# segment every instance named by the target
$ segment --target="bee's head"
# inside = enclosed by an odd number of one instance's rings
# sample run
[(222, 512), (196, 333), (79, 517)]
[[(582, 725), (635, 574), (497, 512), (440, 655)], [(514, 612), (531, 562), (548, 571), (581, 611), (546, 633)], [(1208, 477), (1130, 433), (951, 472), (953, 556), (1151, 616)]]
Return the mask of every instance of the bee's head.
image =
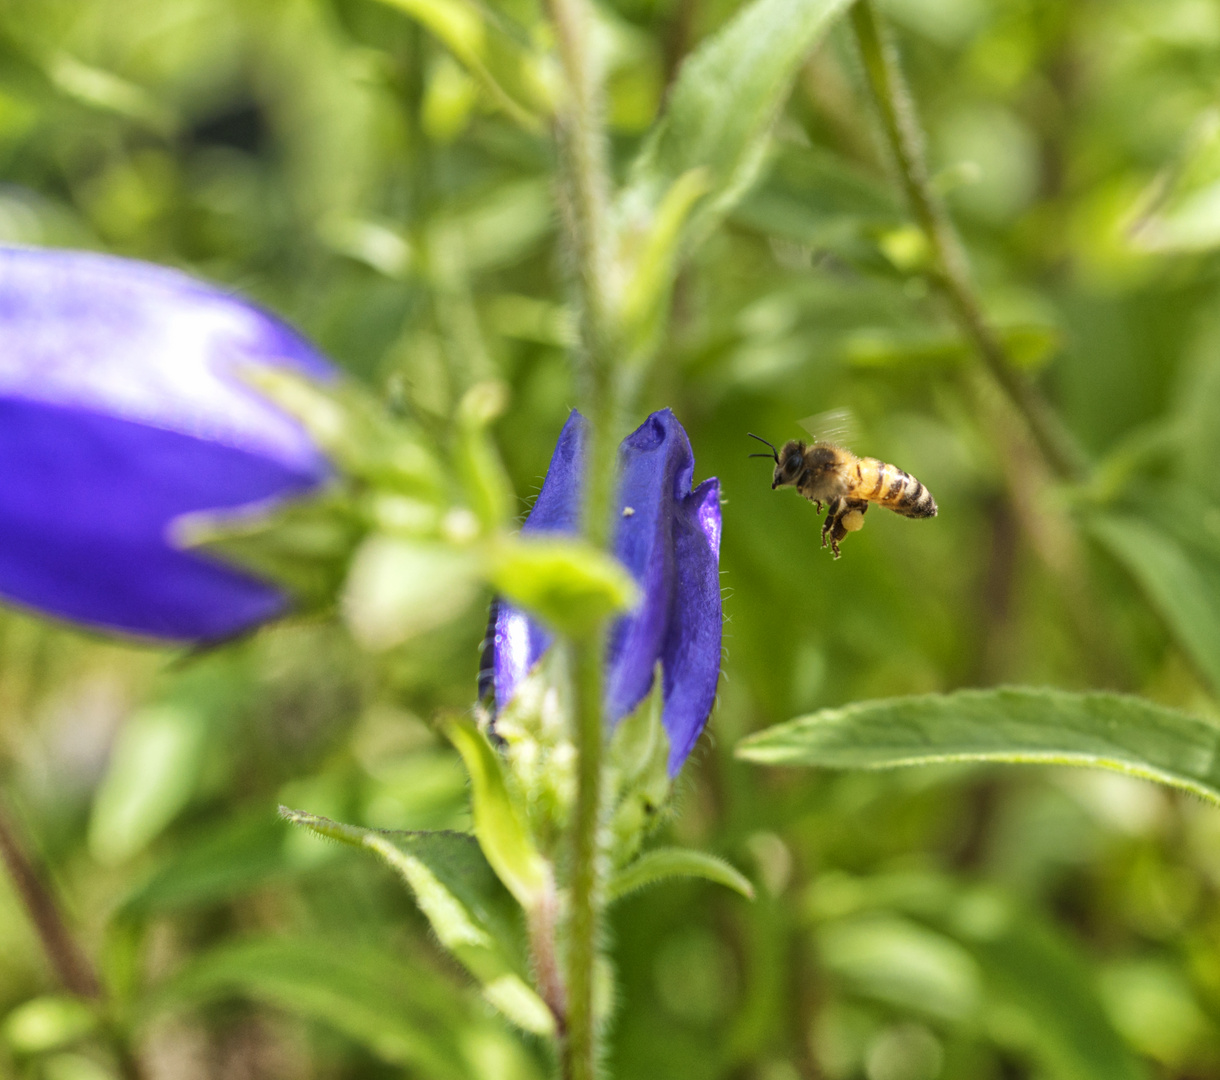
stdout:
[(772, 488), (796, 484), (805, 469), (805, 444), (797, 440), (788, 440), (779, 451), (775, 459), (776, 463), (773, 478)]
[(751, 457), (762, 457), (771, 458), (775, 463), (772, 488), (795, 484), (801, 475), (804, 467), (805, 444), (796, 440), (790, 440), (778, 451), (773, 444), (750, 432), (750, 436), (770, 447), (770, 454), (752, 454)]

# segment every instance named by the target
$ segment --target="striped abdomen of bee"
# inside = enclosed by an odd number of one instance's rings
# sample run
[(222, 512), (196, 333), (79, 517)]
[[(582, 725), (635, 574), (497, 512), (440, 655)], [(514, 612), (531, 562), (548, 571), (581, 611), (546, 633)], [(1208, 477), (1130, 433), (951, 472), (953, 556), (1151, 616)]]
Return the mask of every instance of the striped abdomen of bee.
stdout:
[(919, 480), (893, 465), (874, 458), (857, 458), (854, 465), (848, 465), (849, 496), (879, 504), (901, 515), (913, 518), (927, 518), (937, 516), (937, 506), (932, 494)]

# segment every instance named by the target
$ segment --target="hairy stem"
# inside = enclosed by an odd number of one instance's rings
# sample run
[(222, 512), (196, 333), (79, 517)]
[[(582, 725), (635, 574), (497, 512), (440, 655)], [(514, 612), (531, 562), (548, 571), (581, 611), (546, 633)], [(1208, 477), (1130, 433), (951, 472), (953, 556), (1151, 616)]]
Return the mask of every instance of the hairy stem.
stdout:
[[(585, 530), (591, 542), (604, 547), (609, 535), (609, 515), (614, 476), (621, 350), (620, 285), (616, 278), (607, 141), (603, 118), (602, 70), (592, 47), (592, 10), (588, 0), (547, 0), (566, 85), (556, 124), (565, 231), (573, 264), (582, 325), (578, 367), (585, 413), (591, 427), (587, 444)], [(599, 1053), (593, 989), (601, 919), (600, 833), (602, 820), (603, 686), (604, 628), (574, 643), (574, 727), (579, 758), (576, 803), (571, 831), (571, 859), (566, 966), (566, 1035), (560, 1048), (564, 1080), (594, 1080)]]
[(567, 1013), (566, 992), (556, 951), (557, 937), (556, 932), (557, 898), (552, 885), (538, 906), (527, 914), (531, 956), (536, 984), (555, 1021), (557, 1037), (563, 1041), (566, 1036)]
[(60, 983), (67, 991), (82, 998), (97, 1000), (101, 998), (101, 985), (91, 963), (71, 934), (56, 899), (27, 850), (4, 804), (0, 801), (0, 853), (16, 891), (30, 918), (46, 956)]
[(1051, 468), (1061, 479), (1082, 480), (1087, 473), (1082, 453), (1034, 385), (1014, 365), (1000, 337), (985, 316), (970, 271), (963, 246), (942, 203), (930, 184), (921, 132), (895, 49), (879, 19), (871, 0), (857, 0), (850, 15), (867, 76), (906, 197), (934, 255), (934, 276), (964, 336), (971, 342), (991, 376), (1023, 418), (1035, 442)]

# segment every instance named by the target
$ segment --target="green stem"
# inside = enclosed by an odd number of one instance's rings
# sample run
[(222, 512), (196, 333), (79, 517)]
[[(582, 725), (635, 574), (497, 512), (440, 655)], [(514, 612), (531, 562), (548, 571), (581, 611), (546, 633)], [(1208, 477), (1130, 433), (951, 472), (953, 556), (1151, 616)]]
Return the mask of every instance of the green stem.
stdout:
[(1054, 472), (1061, 478), (1078, 481), (1087, 477), (1087, 466), (1078, 447), (1040, 393), (1014, 365), (1001, 339), (985, 316), (970, 271), (964, 248), (942, 203), (930, 184), (921, 131), (895, 49), (876, 13), (872, 0), (858, 0), (851, 12), (852, 23), (868, 79), (905, 194), (935, 257), (934, 277), (965, 337), (972, 343), (991, 376), (1023, 418), (1037, 446)]
[[(592, 11), (589, 0), (547, 0), (567, 87), (556, 121), (564, 222), (574, 266), (581, 320), (580, 374), (583, 406), (591, 428), (587, 444), (585, 530), (591, 542), (604, 547), (609, 535), (618, 423), (621, 288), (615, 274), (614, 235), (610, 211), (611, 188), (603, 110), (603, 73), (592, 48)], [(600, 1053), (593, 990), (603, 903), (599, 845), (602, 821), (603, 685), (604, 627), (585, 638), (574, 642), (574, 730), (579, 757), (577, 794), (572, 829), (566, 968), (566, 1035), (560, 1047), (564, 1080), (594, 1080)]]

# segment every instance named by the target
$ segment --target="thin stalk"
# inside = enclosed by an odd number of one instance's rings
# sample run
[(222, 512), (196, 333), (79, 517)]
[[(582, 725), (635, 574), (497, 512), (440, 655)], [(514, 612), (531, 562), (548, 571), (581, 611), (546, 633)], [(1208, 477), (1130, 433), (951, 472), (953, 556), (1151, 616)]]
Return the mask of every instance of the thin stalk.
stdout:
[(1024, 420), (1036, 445), (1053, 471), (1062, 479), (1081, 481), (1087, 476), (1087, 467), (1078, 447), (1036, 388), (1014, 365), (1001, 339), (984, 314), (960, 238), (930, 182), (921, 132), (895, 49), (877, 15), (872, 0), (857, 0), (851, 11), (851, 20), (868, 79), (907, 200), (932, 250), (935, 264), (933, 276), (964, 336), (971, 342), (992, 377)]
[(15, 824), (8, 815), (4, 805), (0, 802), (0, 856), (33, 925), (48, 961), (64, 989), (76, 996), (95, 1001), (101, 999), (101, 985), (91, 963), (72, 935), (51, 888), (43, 878), (33, 859), (28, 853)]
[[(585, 413), (591, 428), (587, 445), (585, 531), (591, 542), (605, 547), (609, 533), (615, 459), (621, 350), (620, 287), (615, 274), (607, 141), (604, 124), (602, 70), (592, 47), (592, 11), (588, 0), (547, 0), (566, 86), (556, 125), (564, 223), (574, 267), (581, 318), (581, 344), (578, 367)], [(563, 1080), (594, 1080), (600, 1053), (593, 990), (602, 912), (600, 842), (602, 819), (603, 689), (604, 627), (573, 643), (575, 737), (579, 757), (577, 794), (571, 831), (571, 855), (566, 967), (567, 1032), (560, 1045)]]
[(51, 887), (45, 880), (6, 807), (0, 798), (0, 857), (28, 914), (50, 965), (63, 988), (75, 996), (98, 1003), (102, 1007), (101, 1038), (113, 1053), (121, 1076), (126, 1080), (142, 1080), (142, 1071), (138, 1059), (115, 1023), (105, 998), (101, 982), (91, 962), (72, 934)]

